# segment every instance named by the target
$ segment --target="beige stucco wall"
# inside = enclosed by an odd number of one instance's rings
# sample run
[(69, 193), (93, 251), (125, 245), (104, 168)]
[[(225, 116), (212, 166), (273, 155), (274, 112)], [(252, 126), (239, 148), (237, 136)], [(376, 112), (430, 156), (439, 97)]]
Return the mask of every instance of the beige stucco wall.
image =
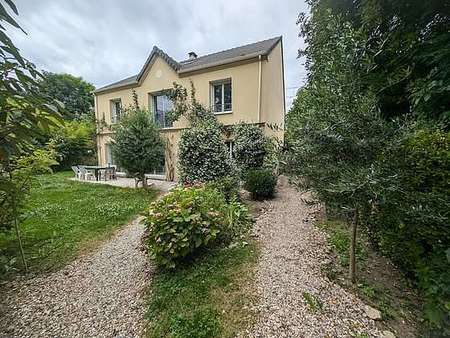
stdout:
[[(149, 107), (149, 98), (152, 93), (172, 88), (174, 81), (189, 89), (191, 80), (196, 90), (196, 99), (205, 106), (211, 106), (210, 98), (211, 82), (228, 79), (232, 80), (232, 112), (223, 113), (217, 115), (218, 120), (225, 125), (230, 125), (243, 121), (249, 123), (266, 123), (283, 125), (284, 117), (284, 98), (282, 58), (282, 50), (281, 43), (277, 43), (266, 59), (259, 61), (257, 59), (247, 62), (219, 67), (181, 76), (162, 59), (158, 56), (144, 75), (142, 83), (138, 86), (132, 88), (118, 89), (108, 92), (97, 93), (95, 102), (97, 119), (105, 121), (107, 125), (111, 124), (110, 100), (121, 99), (122, 106), (126, 107), (132, 104), (132, 92), (134, 88), (138, 97), (138, 101), (141, 107)], [(188, 125), (184, 119), (175, 122), (172, 128), (165, 128), (161, 133), (171, 144), (170, 154), (166, 154), (167, 166), (174, 168), (176, 177), (176, 169), (178, 154), (178, 142), (181, 130)], [(106, 128), (99, 132), (97, 141), (98, 147), (98, 160), (101, 165), (106, 165), (106, 144), (110, 142), (112, 133)], [(265, 126), (266, 134), (282, 138), (282, 131), (274, 132)], [(260, 69), (261, 71), (261, 97), (259, 97), (259, 83)], [(258, 102), (260, 98), (260, 113), (258, 119)], [(150, 109), (154, 108), (150, 104)], [(167, 159), (168, 155), (172, 159)]]

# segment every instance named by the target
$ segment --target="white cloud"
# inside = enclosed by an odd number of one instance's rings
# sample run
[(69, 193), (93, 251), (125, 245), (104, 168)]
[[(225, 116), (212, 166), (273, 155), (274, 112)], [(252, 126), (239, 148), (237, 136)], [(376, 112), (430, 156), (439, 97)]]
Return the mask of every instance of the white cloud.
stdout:
[(199, 55), (205, 54), (280, 35), (283, 35), (287, 103), (290, 104), (297, 88), (302, 84), (305, 78), (305, 71), (303, 65), (297, 58), (297, 49), (302, 47), (295, 22), (299, 12), (307, 10), (307, 5), (302, 1), (288, 0), (282, 1), (278, 0), (227, 0), (214, 1), (206, 0), (145, 1), (139, 0), (98, 0), (94, 1), (66, 0), (62, 1), (46, 0), (22, 0), (16, 2), (20, 13), (18, 20), (29, 35), (25, 35), (17, 31), (10, 31), (11, 36), (24, 55), (42, 69), (53, 72), (66, 72), (82, 77), (99, 87), (137, 73), (154, 45), (159, 46), (176, 60), (186, 59), (187, 52), (194, 51)]

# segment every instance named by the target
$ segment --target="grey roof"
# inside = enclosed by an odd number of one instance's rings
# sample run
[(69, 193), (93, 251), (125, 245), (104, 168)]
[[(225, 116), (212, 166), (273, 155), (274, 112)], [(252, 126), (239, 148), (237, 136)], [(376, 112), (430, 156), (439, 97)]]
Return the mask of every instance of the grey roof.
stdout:
[(165, 60), (172, 68), (180, 74), (191, 72), (207, 68), (234, 62), (246, 60), (258, 57), (260, 55), (264, 56), (268, 54), (281, 39), (281, 36), (273, 38), (218, 52), (198, 57), (192, 60), (186, 60), (179, 62), (176, 61), (156, 46), (153, 47), (152, 51), (138, 74), (100, 88), (94, 92), (101, 92), (130, 85), (137, 85), (144, 74), (149, 65), (151, 65), (158, 56)]

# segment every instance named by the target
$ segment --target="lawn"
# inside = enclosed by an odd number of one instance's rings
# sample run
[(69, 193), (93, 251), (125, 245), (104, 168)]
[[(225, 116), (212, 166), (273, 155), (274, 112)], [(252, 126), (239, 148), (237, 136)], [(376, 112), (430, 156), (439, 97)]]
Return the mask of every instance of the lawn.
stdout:
[[(118, 228), (146, 208), (156, 195), (155, 191), (146, 191), (139, 189), (120, 188), (116, 187), (71, 181), (72, 173), (64, 172), (39, 177), (38, 184), (34, 187), (27, 203), (26, 211), (21, 226), (24, 248), (30, 271), (39, 272), (55, 269), (70, 261), (81, 252), (88, 249), (109, 236)], [(23, 270), (19, 255), (16, 235), (12, 232), (0, 233), (0, 279), (10, 276)]]
[(249, 310), (252, 296), (247, 284), (252, 278), (258, 252), (256, 244), (250, 241), (247, 246), (245, 242), (229, 247), (212, 249), (200, 256), (192, 262), (187, 263), (184, 267), (180, 267), (173, 271), (159, 271), (153, 279), (149, 294), (147, 317), (149, 321), (147, 336), (153, 338), (161, 337), (184, 338), (211, 338), (215, 337), (228, 338), (234, 337), (244, 328), (250, 326), (256, 315)]

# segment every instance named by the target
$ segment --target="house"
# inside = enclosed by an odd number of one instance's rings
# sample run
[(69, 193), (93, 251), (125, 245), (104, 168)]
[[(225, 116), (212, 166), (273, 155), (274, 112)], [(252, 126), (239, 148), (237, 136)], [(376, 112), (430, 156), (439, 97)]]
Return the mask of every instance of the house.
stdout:
[[(166, 95), (167, 91), (173, 87), (174, 81), (189, 89), (191, 81), (195, 87), (197, 100), (204, 105), (210, 107), (221, 123), (231, 125), (241, 122), (258, 124), (266, 134), (282, 139), (285, 109), (283, 56), (282, 37), (278, 37), (198, 57), (193, 51), (188, 54), (188, 59), (178, 62), (155, 46), (138, 74), (95, 90), (95, 111), (97, 120), (103, 121), (107, 128), (99, 128), (97, 137), (98, 161), (100, 165), (114, 164), (114, 159), (111, 153), (110, 143), (113, 132), (108, 126), (117, 122), (120, 118), (121, 108), (132, 105), (134, 92), (141, 107), (148, 107), (153, 114), (156, 123), (160, 126), (162, 135), (168, 142), (164, 167), (154, 174), (161, 178), (172, 180), (176, 179), (177, 155), (178, 149), (177, 144), (182, 130), (188, 126), (186, 121), (182, 118), (172, 123), (166, 117), (166, 113), (171, 110), (172, 104)], [(228, 146), (232, 149), (232, 136), (229, 135)], [(275, 125), (279, 128), (270, 128)]]

